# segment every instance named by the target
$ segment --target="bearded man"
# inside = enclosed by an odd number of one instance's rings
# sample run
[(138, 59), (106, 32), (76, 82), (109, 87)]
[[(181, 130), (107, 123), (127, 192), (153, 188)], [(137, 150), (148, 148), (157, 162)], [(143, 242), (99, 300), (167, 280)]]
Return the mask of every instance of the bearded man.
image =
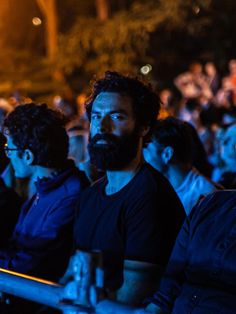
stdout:
[[(150, 86), (146, 85), (136, 78), (125, 76), (115, 72), (106, 72), (104, 77), (94, 82), (92, 93), (87, 102), (87, 113), (91, 123), (90, 128), (89, 151), (91, 162), (96, 165), (98, 169), (106, 172), (104, 176), (81, 194), (76, 222), (74, 235), (76, 248), (88, 250), (101, 250), (104, 256), (105, 278), (105, 286), (109, 291), (115, 291), (122, 287), (124, 293), (118, 293), (118, 299), (130, 303), (137, 303), (137, 298), (139, 287), (139, 279), (138, 270), (153, 265), (158, 265), (159, 269), (164, 269), (184, 217), (184, 212), (181, 204), (172, 187), (164, 176), (145, 162), (142, 153), (142, 148), (150, 139), (152, 132), (160, 107), (159, 97), (154, 93)], [(128, 297), (129, 293), (135, 288), (130, 286), (131, 281), (127, 280), (124, 264), (136, 270), (131, 282), (136, 282), (135, 295)], [(144, 294), (149, 292), (147, 288)]]

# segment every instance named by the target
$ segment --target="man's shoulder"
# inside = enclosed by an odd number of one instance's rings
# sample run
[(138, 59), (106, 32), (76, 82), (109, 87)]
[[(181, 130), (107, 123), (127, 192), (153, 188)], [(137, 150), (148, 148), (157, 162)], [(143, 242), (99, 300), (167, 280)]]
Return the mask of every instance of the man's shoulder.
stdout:
[(164, 175), (158, 171), (148, 164), (144, 164), (142, 168), (139, 173), (136, 177), (132, 185), (129, 189), (126, 194), (126, 203), (128, 207), (134, 209), (141, 210), (142, 208), (149, 209), (160, 212), (162, 209), (167, 208), (166, 212), (172, 209), (173, 215), (175, 211), (183, 211), (181, 203), (176, 193), (171, 185)]
[(141, 186), (142, 183), (142, 188), (145, 192), (145, 190), (162, 191), (173, 191), (173, 189), (171, 185), (164, 175), (160, 172), (147, 163), (145, 163), (143, 167), (139, 177), (137, 175), (137, 181), (139, 181)]
[(236, 204), (236, 190), (224, 190), (220, 191), (216, 191), (207, 196), (203, 201), (203, 202), (207, 203), (212, 202), (212, 203), (214, 202), (219, 204), (227, 202), (230, 202), (235, 200), (235, 206)]
[(212, 214), (222, 212), (226, 210), (227, 209), (234, 208), (235, 210), (236, 204), (236, 191), (234, 190), (223, 190), (221, 191), (217, 191), (209, 194), (204, 198), (198, 202), (193, 211), (192, 215), (196, 217), (199, 217), (206, 216), (206, 218), (208, 214)]

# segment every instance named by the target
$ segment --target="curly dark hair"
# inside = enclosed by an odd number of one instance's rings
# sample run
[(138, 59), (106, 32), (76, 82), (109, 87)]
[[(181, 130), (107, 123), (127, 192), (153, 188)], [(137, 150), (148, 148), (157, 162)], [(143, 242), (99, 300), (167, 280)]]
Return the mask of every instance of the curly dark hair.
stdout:
[(45, 104), (39, 104), (31, 103), (18, 106), (4, 119), (4, 132), (11, 137), (14, 144), (20, 149), (19, 153), (21, 157), (24, 149), (29, 149), (33, 152), (34, 156), (33, 164), (51, 168), (60, 169), (63, 165), (67, 158), (68, 150), (68, 136), (65, 129), (66, 120), (63, 114), (57, 111), (51, 109)]
[(86, 109), (89, 120), (91, 119), (92, 106), (95, 99), (98, 95), (103, 92), (111, 92), (118, 93), (122, 95), (127, 96), (132, 100), (132, 105), (134, 114), (138, 127), (149, 126), (150, 130), (144, 138), (144, 143), (146, 143), (150, 140), (157, 117), (159, 113), (160, 107), (160, 101), (159, 97), (153, 90), (151, 84), (146, 84), (136, 77), (126, 76), (116, 72), (107, 71), (104, 76), (100, 79), (96, 80), (92, 82), (92, 92), (86, 102)]

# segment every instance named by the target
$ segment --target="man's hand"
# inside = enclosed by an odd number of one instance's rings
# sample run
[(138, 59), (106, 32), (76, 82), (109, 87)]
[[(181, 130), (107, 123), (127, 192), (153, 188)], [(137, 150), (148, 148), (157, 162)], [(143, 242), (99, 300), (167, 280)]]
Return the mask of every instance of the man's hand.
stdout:
[(68, 266), (64, 275), (60, 278), (59, 283), (63, 285), (67, 284), (70, 281), (74, 279), (73, 277), (74, 273), (73, 268), (74, 260), (74, 256), (71, 256)]

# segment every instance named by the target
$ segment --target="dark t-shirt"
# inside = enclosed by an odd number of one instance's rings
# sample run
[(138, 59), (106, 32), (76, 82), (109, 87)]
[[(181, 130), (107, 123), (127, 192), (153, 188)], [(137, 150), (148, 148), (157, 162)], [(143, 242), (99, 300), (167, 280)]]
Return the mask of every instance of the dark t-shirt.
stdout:
[(116, 289), (122, 284), (123, 275), (123, 260), (126, 259), (155, 263), (160, 266), (165, 267), (178, 232), (182, 224), (185, 215), (181, 204), (176, 194), (170, 184), (164, 176), (148, 164), (144, 164), (140, 170), (128, 184), (115, 194), (109, 195), (105, 195), (105, 187), (108, 179), (105, 176), (81, 193), (80, 203), (75, 225), (75, 242), (76, 248), (91, 250), (101, 250), (104, 254), (105, 280), (108, 287)]

